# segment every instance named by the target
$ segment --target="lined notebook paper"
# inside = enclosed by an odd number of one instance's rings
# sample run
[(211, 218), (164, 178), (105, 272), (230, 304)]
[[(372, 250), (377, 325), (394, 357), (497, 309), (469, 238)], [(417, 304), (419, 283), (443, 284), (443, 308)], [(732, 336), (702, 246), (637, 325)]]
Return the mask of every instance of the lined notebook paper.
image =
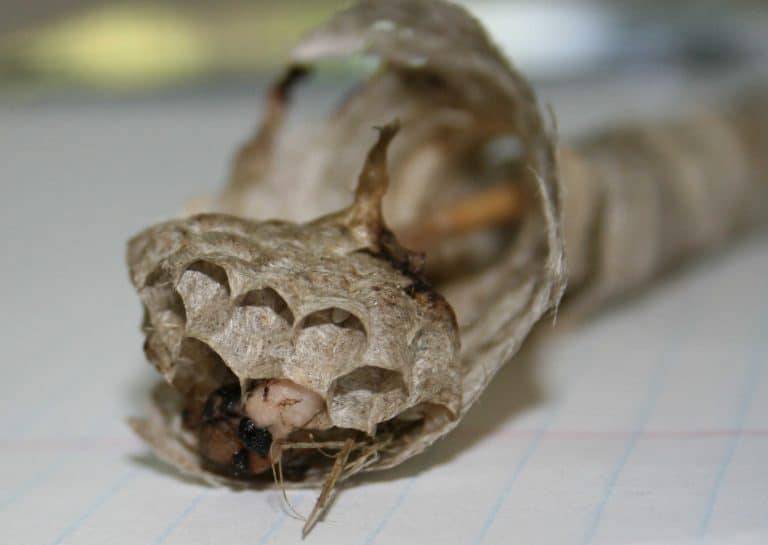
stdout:
[[(345, 486), (330, 511), (305, 542), (315, 544), (620, 544), (768, 543), (768, 238), (757, 236), (668, 278), (641, 295), (579, 326), (564, 320), (546, 331), (501, 372), (460, 428), (422, 455), (398, 468)], [(178, 101), (101, 105), (3, 107), (0, 152), (4, 180), (0, 211), (4, 247), (0, 286), (3, 378), (0, 382), (0, 544), (256, 545), (299, 542), (301, 523), (288, 515), (277, 492), (236, 493), (188, 482), (153, 458), (122, 421), (141, 410), (145, 392), (156, 377), (141, 355), (140, 308), (127, 280), (122, 257), (124, 240), (141, 226), (171, 215), (184, 197), (216, 188), (229, 153), (253, 116), (251, 99), (214, 101), (193, 98)], [(317, 491), (295, 491), (289, 497), (298, 511), (308, 513)]]

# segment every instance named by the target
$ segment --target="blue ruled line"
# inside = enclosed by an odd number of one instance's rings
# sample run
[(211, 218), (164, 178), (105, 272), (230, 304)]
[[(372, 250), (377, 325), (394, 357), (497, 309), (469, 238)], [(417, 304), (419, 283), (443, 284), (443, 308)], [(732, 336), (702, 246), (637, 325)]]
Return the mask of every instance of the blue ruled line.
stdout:
[[(188, 517), (207, 494), (207, 490), (192, 499), (185, 509), (152, 541), (152, 545), (160, 545), (166, 541), (170, 536)], [(259, 539), (255, 545), (266, 545), (287, 520), (288, 514), (284, 508), (266, 532)], [(308, 494), (301, 495), (295, 507), (300, 507)]]
[(388, 522), (400, 508), (411, 491), (417, 479), (416, 477), (412, 477), (406, 484), (401, 491), (397, 499), (387, 512), (386, 511), (377, 525), (370, 533), (364, 542), (367, 545), (372, 545)]
[(553, 407), (542, 418), (542, 422), (522, 457), (505, 483), (501, 492), (492, 506), (488, 516), (482, 527), (475, 541), (475, 545), (480, 545), (484, 540), (493, 523), (496, 519), (501, 508), (510, 494), (515, 483), (537, 450), (545, 434), (549, 429), (560, 411)]
[(0, 512), (6, 509), (26, 495), (28, 492), (44, 482), (58, 470), (66, 462), (73, 456), (66, 457), (61, 457), (51, 464), (44, 470), (26, 481), (22, 484), (4, 500), (0, 504)]
[[(289, 517), (287, 510), (287, 507), (283, 506), (281, 513), (276, 518), (270, 527), (255, 544), (258, 545), (266, 545), (271, 539), (280, 529)], [(299, 508), (310, 493), (303, 493), (299, 498), (295, 506)]]
[(768, 305), (766, 305), (756, 337), (758, 341), (745, 371), (745, 378), (738, 404), (733, 417), (731, 429), (738, 430), (729, 442), (724, 455), (719, 465), (709, 494), (706, 502), (704, 512), (698, 528), (697, 535), (702, 541), (707, 536), (720, 492), (731, 464), (742, 438), (744, 425), (750, 408), (768, 356)]
[[(481, 545), (497, 517), (502, 507), (510, 495), (515, 483), (537, 451), (546, 434), (566, 405), (566, 400), (562, 399), (543, 414), (539, 425), (526, 450), (511, 474), (505, 482), (501, 492), (492, 505), (488, 516), (473, 543), (477, 545)], [(582, 371), (579, 375), (583, 381), (588, 374)], [(569, 375), (568, 383), (572, 383), (573, 376)], [(581, 349), (588, 353), (590, 347)], [(569, 390), (573, 390), (574, 385), (570, 384)]]
[(202, 492), (193, 498), (181, 513), (152, 541), (152, 545), (159, 545), (165, 542), (168, 537), (174, 532), (191, 513), (207, 494), (208, 490)]
[(136, 470), (127, 470), (100, 496), (79, 516), (52, 541), (52, 545), (59, 545), (68, 537), (75, 532), (96, 512), (103, 506), (131, 481), (136, 477)]
[[(660, 363), (653, 372), (650, 380), (645, 401), (636, 417), (632, 433), (626, 443), (623, 452), (612, 469), (604, 489), (602, 498), (592, 513), (584, 535), (581, 541), (581, 545), (587, 545), (592, 542), (600, 523), (604, 511), (614, 492), (617, 482), (648, 422), (663, 390), (664, 382), (667, 374), (675, 362), (677, 351), (668, 346), (663, 355)], [(675, 337), (676, 344), (680, 346), (680, 337)]]
[(662, 393), (667, 374), (674, 367), (684, 340), (693, 333), (694, 321), (682, 322), (687, 328), (670, 337), (669, 342), (662, 352), (659, 363), (652, 373), (649, 382), (644, 403), (638, 411), (632, 433), (626, 443), (623, 451), (610, 473), (604, 489), (603, 496), (591, 514), (586, 530), (580, 543), (582, 545), (589, 545), (594, 539), (605, 509), (613, 494), (617, 483), (639, 440), (642, 435)]

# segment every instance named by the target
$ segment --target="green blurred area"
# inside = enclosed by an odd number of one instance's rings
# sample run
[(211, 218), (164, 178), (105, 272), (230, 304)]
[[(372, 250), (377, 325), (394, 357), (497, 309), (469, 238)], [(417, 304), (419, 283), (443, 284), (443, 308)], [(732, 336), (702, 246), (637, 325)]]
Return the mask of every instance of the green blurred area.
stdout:
[[(113, 94), (237, 85), (270, 76), (285, 62), (298, 38), (352, 0), (162, 0), (153, 2), (82, 0), (4, 0), (0, 2), (0, 95), (25, 99), (63, 90)], [(593, 76), (638, 67), (647, 70), (688, 67), (721, 70), (745, 61), (763, 65), (768, 46), (768, 2), (761, 0), (453, 0), (466, 6), (481, 20), (505, 54), (534, 82)], [(353, 62), (327, 65), (326, 75), (350, 74), (359, 67)]]
[(0, 25), (0, 91), (27, 90), (31, 88), (90, 87), (125, 90), (155, 88), (229, 74), (259, 74), (283, 63), (296, 39), (345, 3), (340, 0), (313, 0), (304, 2), (274, 1), (221, 3), (203, 2), (175, 3), (171, 2), (135, 3), (75, 3), (69, 9), (26, 13), (13, 25)]

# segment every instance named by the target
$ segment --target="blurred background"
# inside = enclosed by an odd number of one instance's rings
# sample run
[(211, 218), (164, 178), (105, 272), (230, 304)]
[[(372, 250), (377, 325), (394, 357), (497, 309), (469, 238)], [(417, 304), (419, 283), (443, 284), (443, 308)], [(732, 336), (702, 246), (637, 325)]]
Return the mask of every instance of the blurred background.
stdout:
[[(170, 108), (194, 123), (195, 116), (204, 116), (212, 138), (218, 129), (225, 130), (230, 114), (242, 121), (234, 128), (228, 150), (251, 129), (257, 118), (258, 100), (267, 82), (278, 72), (299, 37), (348, 2), (341, 0), (227, 0), (169, 0), (149, 2), (82, 0), (7, 0), (0, 3), (0, 129), (7, 137), (13, 118), (45, 110), (98, 112), (119, 117), (129, 108)], [(514, 64), (533, 82), (544, 101), (554, 106), (561, 130), (568, 135), (628, 117), (655, 115), (690, 105), (697, 99), (763, 76), (768, 72), (768, 4), (760, 0), (635, 1), (581, 0), (539, 2), (532, 0), (459, 0), (479, 18)], [(313, 77), (311, 90), (302, 85), (304, 114), (321, 114), (361, 72), (371, 69), (372, 61), (358, 60), (327, 64)]]
[[(348, 2), (340, 0), (248, 0), (213, 0), (138, 2), (86, 0), (7, 0), (0, 5), (0, 93), (26, 101), (56, 92), (120, 95), (176, 90), (204, 89), (212, 93), (254, 88), (249, 83), (279, 67), (298, 36)], [(584, 78), (651, 65), (656, 67), (683, 66), (689, 69), (717, 69), (754, 60), (768, 49), (768, 12), (763, 1), (582, 1), (536, 2), (532, 0), (463, 0), (484, 23), (501, 46), (527, 75), (538, 81)]]

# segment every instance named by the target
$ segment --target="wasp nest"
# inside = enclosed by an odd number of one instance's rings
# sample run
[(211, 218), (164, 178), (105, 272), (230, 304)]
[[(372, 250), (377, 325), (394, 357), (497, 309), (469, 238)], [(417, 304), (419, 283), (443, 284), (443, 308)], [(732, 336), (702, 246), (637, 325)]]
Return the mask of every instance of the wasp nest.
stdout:
[[(198, 214), (146, 229), (130, 242), (128, 256), (132, 280), (145, 307), (146, 353), (168, 383), (155, 394), (154, 413), (131, 424), (160, 455), (181, 469), (208, 480), (237, 486), (263, 483), (259, 476), (280, 460), (290, 481), (320, 483), (329, 472), (342, 479), (361, 471), (391, 467), (418, 453), (456, 425), (500, 367), (515, 353), (535, 322), (560, 299), (564, 282), (562, 239), (559, 230), (559, 199), (551, 139), (530, 88), (491, 44), (480, 25), (461, 8), (441, 1), (364, 1), (339, 14), (300, 43), (293, 56), (296, 63), (271, 90), (262, 126), (236, 156), (229, 185)], [(276, 137), (292, 87), (316, 59), (362, 53), (378, 56), (381, 68), (352, 94), (316, 134)], [(440, 225), (413, 231), (412, 226), (446, 205), (481, 188), (493, 189), (500, 178), (507, 184), (487, 201), (502, 209), (520, 204), (510, 195), (527, 194), (526, 205), (512, 223), (500, 223), (480, 233), (454, 232), (449, 236), (423, 237), (424, 232), (440, 232)], [(344, 454), (334, 467), (323, 453), (335, 450)], [(376, 142), (371, 142), (373, 125), (382, 125)], [(398, 239), (427, 254), (406, 250)]]
[[(562, 208), (552, 140), (530, 87), (488, 40), (481, 27), (461, 7), (435, 0), (368, 0), (345, 10), (306, 38), (294, 51), (294, 63), (270, 91), (263, 125), (237, 154), (228, 186), (204, 206), (206, 213), (148, 228), (129, 243), (130, 275), (145, 307), (146, 354), (167, 381), (155, 394), (151, 415), (131, 421), (134, 428), (164, 459), (197, 477), (234, 486), (258, 486), (280, 464), (289, 481), (300, 484), (332, 483), (360, 472), (391, 467), (420, 452), (457, 425), (497, 371), (516, 352), (534, 324), (560, 301), (565, 277), (560, 215), (564, 207), (573, 296), (591, 305), (631, 289), (692, 254), (711, 247), (768, 218), (768, 186), (765, 182), (768, 116), (763, 93), (741, 99), (728, 108), (682, 121), (604, 131), (563, 150), (560, 167), (567, 193)], [(316, 133), (277, 136), (293, 86), (317, 59), (363, 52), (380, 58), (380, 68), (351, 94)], [(327, 485), (317, 506), (327, 505)], [(373, 142), (373, 125), (383, 126)]]
[(226, 215), (200, 215), (155, 226), (133, 238), (128, 248), (132, 279), (145, 306), (146, 353), (173, 388), (185, 397), (182, 427), (196, 437), (190, 439), (208, 463), (237, 474), (258, 473), (270, 467), (282, 444), (296, 438), (304, 441), (347, 435), (342, 430), (390, 441), (394, 433), (418, 417), (440, 420), (457, 418), (461, 404), (458, 328), (451, 307), (419, 276), (419, 257), (400, 248), (380, 220), (380, 197), (386, 184), (385, 149), (396, 128), (386, 126), (364, 169), (354, 205), (346, 211), (305, 224), (274, 221), (253, 222)]

